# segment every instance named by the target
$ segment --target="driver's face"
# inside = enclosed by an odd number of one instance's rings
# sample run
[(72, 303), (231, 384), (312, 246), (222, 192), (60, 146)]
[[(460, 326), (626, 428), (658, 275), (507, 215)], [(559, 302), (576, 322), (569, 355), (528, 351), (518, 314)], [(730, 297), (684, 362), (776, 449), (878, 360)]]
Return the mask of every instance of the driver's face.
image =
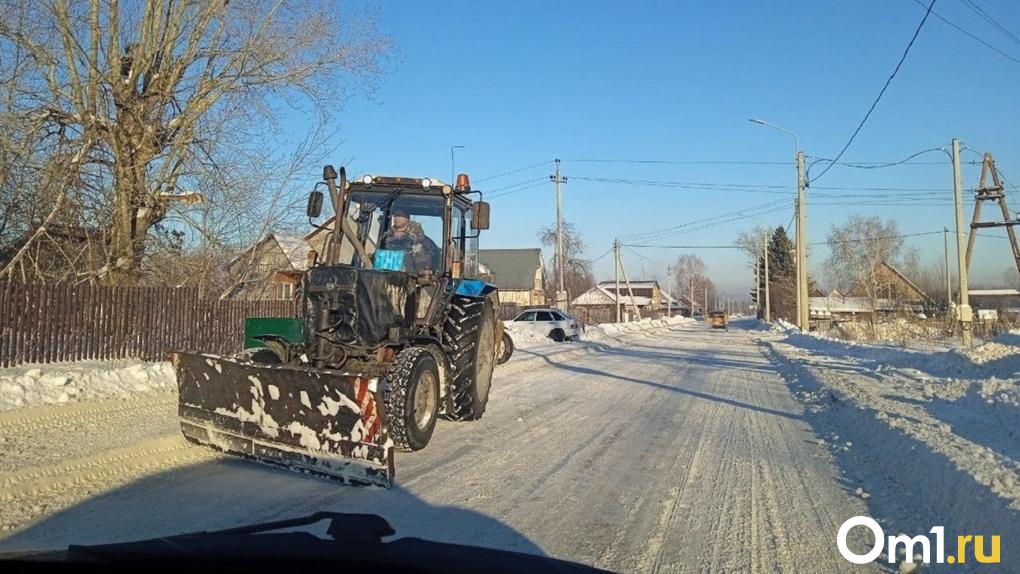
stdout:
[(409, 218), (402, 215), (394, 215), (392, 219), (392, 226), (394, 230), (398, 232), (402, 232), (406, 230), (409, 224)]

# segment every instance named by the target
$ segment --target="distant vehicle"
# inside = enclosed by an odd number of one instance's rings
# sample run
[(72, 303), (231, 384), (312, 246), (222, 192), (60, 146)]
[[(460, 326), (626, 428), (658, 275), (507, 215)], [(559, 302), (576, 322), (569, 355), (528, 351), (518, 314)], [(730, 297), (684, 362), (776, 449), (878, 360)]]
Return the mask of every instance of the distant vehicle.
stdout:
[(516, 325), (526, 326), (535, 332), (544, 335), (557, 342), (562, 342), (568, 340), (578, 340), (583, 330), (582, 324), (566, 312), (556, 309), (532, 309), (521, 312), (513, 321)]
[(721, 311), (711, 311), (708, 315), (708, 323), (713, 328), (720, 328), (728, 330), (728, 318), (725, 312)]

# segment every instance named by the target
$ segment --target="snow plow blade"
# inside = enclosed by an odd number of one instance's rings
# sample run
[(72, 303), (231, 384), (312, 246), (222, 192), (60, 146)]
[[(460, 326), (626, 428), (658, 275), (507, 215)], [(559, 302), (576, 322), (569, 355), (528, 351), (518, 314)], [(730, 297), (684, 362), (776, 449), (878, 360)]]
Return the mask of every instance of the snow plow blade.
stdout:
[(333, 370), (252, 363), (211, 355), (174, 352), (172, 359), (176, 372), (179, 392), (179, 413), (183, 435), (191, 441), (262, 462), (357, 484), (391, 485), (394, 473), (392, 441), (386, 436), (385, 415), (382, 398), (377, 386), (378, 380)]

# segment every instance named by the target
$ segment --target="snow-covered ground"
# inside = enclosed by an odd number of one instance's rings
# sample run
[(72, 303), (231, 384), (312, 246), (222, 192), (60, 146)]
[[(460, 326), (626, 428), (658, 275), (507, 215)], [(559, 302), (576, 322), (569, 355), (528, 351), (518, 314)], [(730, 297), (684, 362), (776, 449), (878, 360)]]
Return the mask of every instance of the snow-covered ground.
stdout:
[[(849, 486), (868, 500), (872, 515), (896, 531), (922, 533), (936, 525), (946, 525), (947, 534), (1001, 534), (1004, 540), (1020, 538), (1020, 332), (1012, 332), (970, 349), (951, 349), (932, 352), (848, 342), (798, 332), (785, 326), (763, 336), (762, 343), (811, 415), (809, 420), (825, 446), (833, 451)], [(1008, 549), (1013, 565), (1020, 559), (1020, 548)]]
[(56, 404), (127, 395), (131, 393), (170, 389), (176, 385), (173, 369), (169, 362), (148, 363), (137, 360), (126, 359), (110, 361), (88, 361), (39, 365), (29, 365), (0, 369), (0, 410), (43, 404)]
[[(352, 488), (239, 460), (187, 443), (179, 434), (173, 385), (111, 384), (108, 375), (97, 375), (102, 392), (64, 381), (60, 386), (82, 388), (64, 404), (44, 404), (28, 396), (54, 396), (35, 389), (51, 373), (46, 369), (21, 382), (23, 407), (0, 410), (0, 550), (62, 547), (70, 542), (99, 543), (222, 528), (327, 510), (381, 514), (399, 535), (545, 554), (626, 572), (843, 572), (880, 571), (877, 565), (853, 567), (835, 553), (835, 533), (846, 518), (873, 515), (891, 533), (921, 534), (940, 524), (948, 534), (1001, 535), (1003, 572), (1020, 562), (1020, 473), (1019, 332), (975, 348), (924, 353), (902, 348), (847, 343), (746, 320), (734, 321), (729, 332), (708, 329), (702, 322), (676, 319), (589, 327), (585, 341), (557, 344), (540, 337), (517, 340), (515, 357), (496, 369), (486, 416), (473, 423), (441, 422), (426, 450), (397, 456), (395, 488)], [(0, 377), (25, 377), (27, 367), (0, 372)], [(860, 548), (868, 542), (856, 534), (850, 545)], [(107, 373), (139, 366), (125, 363)], [(153, 364), (152, 382), (163, 367)]]

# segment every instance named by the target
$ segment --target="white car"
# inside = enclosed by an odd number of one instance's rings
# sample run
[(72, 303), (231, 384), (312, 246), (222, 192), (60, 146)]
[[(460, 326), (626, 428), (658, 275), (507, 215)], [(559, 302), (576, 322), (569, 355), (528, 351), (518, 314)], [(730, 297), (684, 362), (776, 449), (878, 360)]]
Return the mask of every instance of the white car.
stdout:
[(578, 340), (583, 330), (581, 323), (565, 312), (555, 309), (532, 309), (521, 312), (513, 321), (516, 326), (524, 326), (542, 335), (550, 338), (558, 342), (569, 340)]

